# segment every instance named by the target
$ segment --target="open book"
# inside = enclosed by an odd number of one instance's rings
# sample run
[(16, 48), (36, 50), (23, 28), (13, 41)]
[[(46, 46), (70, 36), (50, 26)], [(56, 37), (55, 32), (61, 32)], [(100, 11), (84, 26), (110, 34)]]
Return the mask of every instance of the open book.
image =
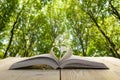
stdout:
[(28, 67), (36, 65), (46, 65), (50, 66), (54, 69), (73, 69), (71, 68), (75, 69), (79, 69), (81, 68), (84, 69), (82, 68), (89, 69), (108, 69), (108, 67), (102, 63), (88, 59), (86, 59), (86, 58), (73, 55), (72, 55), (70, 50), (68, 50), (64, 56), (59, 60), (57, 58), (54, 54), (53, 50), (51, 50), (50, 54), (44, 54), (37, 56), (26, 59), (22, 61), (20, 61), (16, 63), (15, 63), (9, 68), (12, 69), (19, 69)]

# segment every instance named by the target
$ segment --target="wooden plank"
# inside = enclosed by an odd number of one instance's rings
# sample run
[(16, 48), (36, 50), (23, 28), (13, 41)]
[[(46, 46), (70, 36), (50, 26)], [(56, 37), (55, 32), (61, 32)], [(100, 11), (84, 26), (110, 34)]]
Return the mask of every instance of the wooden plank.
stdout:
[(0, 61), (0, 71), (3, 70), (8, 70), (10, 66), (16, 62), (26, 59), (27, 58), (16, 58), (11, 57), (1, 60)]
[(62, 80), (120, 80), (120, 77), (112, 72), (113, 71), (105, 70), (89, 70), (91, 69), (87, 70), (81, 70), (83, 69), (79, 70), (62, 70), (62, 74), (61, 77), (62, 75)]
[(0, 69), (0, 80), (59, 80), (59, 71), (57, 70), (41, 70), (39, 69), (35, 70), (36, 69), (29, 70), (31, 69), (27, 70), (8, 70), (11, 65), (16, 62), (22, 60), (27, 59), (25, 58), (6, 58), (8, 59), (0, 60), (0, 66), (1, 64)]
[[(64, 70), (63, 69), (61, 73), (62, 79), (63, 80), (120, 80), (120, 76), (119, 78), (120, 74), (120, 60), (115, 58), (109, 57), (98, 57), (100, 58), (96, 57), (91, 58), (96, 61), (102, 62), (103, 63), (110, 68), (107, 70), (102, 70), (88, 69), (78, 69), (74, 70), (76, 69), (68, 70), (70, 69)], [(85, 57), (89, 59), (88, 60), (92, 57)]]
[(0, 74), (0, 80), (59, 80), (59, 71), (57, 70), (7, 70), (5, 71), (1, 71)]
[(20, 78), (17, 80), (59, 80), (59, 71), (57, 70), (27, 70), (23, 72), (25, 73), (23, 74), (22, 74)]
[(110, 66), (110, 71), (111, 71), (115, 74), (119, 76), (120, 76), (120, 59), (115, 58), (111, 57), (107, 57), (109, 58), (105, 58), (101, 59), (103, 60), (105, 64)]

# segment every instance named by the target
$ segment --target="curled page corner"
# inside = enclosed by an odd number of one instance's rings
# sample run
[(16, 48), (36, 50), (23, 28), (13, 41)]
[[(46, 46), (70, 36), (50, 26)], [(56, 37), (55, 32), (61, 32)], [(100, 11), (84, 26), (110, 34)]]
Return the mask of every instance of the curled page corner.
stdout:
[(66, 53), (61, 59), (61, 61), (65, 60), (72, 56), (72, 52), (69, 48)]

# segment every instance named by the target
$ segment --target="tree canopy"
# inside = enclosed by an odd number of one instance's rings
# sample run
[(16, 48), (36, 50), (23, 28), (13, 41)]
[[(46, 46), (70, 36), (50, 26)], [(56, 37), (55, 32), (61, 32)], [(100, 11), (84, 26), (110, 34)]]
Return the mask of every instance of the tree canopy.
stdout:
[(26, 57), (47, 53), (49, 53), (52, 47), (55, 47), (56, 49), (60, 46), (65, 46), (71, 49), (73, 54), (81, 56), (111, 56), (115, 57), (120, 58), (120, 0), (0, 0), (0, 57), (3, 58), (10, 56), (14, 57), (17, 56)]

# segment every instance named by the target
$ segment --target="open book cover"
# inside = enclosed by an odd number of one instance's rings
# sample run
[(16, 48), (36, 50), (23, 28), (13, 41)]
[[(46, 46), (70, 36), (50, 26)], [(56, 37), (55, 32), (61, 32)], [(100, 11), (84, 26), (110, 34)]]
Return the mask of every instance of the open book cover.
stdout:
[(79, 56), (72, 55), (70, 50), (68, 50), (64, 56), (59, 60), (57, 58), (54, 54), (53, 50), (51, 50), (50, 54), (44, 54), (37, 56), (32, 57), (25, 60), (20, 61), (13, 64), (9, 69), (19, 69), (29, 67), (36, 65), (47, 65), (53, 68), (54, 69), (108, 69), (108, 68), (105, 64), (95, 61), (89, 59), (89, 60), (83, 57), (79, 57)]

